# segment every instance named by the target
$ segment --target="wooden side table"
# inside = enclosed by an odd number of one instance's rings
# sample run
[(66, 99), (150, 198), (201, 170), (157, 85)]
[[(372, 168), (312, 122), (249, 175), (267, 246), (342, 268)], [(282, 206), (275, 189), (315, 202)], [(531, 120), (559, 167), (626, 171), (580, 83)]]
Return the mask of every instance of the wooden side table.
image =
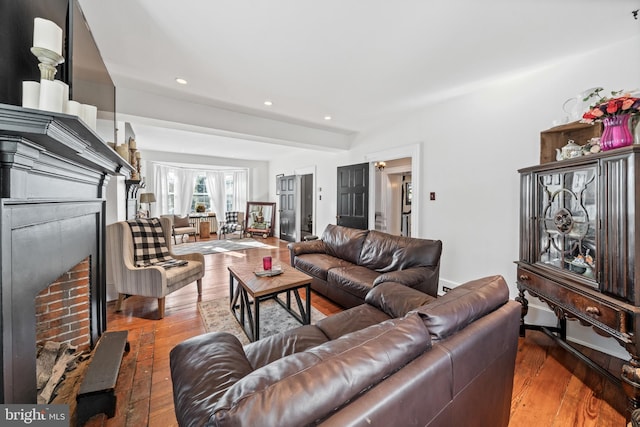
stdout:
[(210, 237), (210, 222), (208, 221), (201, 221), (199, 224), (199, 230), (200, 238), (202, 239), (204, 238), (209, 239)]

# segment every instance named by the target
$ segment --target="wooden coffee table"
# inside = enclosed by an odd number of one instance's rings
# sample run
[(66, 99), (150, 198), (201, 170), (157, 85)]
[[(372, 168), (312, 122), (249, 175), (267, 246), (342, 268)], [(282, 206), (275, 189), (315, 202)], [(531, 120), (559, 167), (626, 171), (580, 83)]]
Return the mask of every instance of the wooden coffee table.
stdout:
[[(236, 263), (228, 268), (230, 275), (229, 281), (230, 291), (230, 309), (248, 337), (250, 341), (258, 341), (260, 331), (260, 303), (273, 298), (277, 302), (290, 314), (302, 324), (310, 324), (311, 306), (310, 284), (312, 280), (310, 276), (284, 264), (281, 267), (284, 273), (270, 277), (259, 277), (254, 273), (262, 267), (254, 262), (247, 262), (243, 263)], [(291, 309), (291, 297), (293, 293), (300, 315)], [(303, 306), (299, 292), (300, 288), (305, 290), (305, 305)], [(286, 291), (286, 303), (276, 296)]]

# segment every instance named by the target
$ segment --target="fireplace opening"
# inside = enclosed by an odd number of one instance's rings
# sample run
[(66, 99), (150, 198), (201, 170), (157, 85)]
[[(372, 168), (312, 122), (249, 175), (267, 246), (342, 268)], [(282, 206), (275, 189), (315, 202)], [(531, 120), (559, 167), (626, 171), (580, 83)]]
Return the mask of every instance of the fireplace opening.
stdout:
[(89, 348), (91, 343), (90, 322), (90, 257), (88, 257), (63, 274), (51, 284), (38, 293), (35, 299), (36, 325), (36, 346), (43, 346), (47, 341), (51, 341), (76, 347), (81, 351)]
[[(74, 382), (78, 380), (78, 374), (72, 373), (78, 366), (77, 361), (82, 355), (90, 350), (91, 342), (91, 311), (90, 300), (91, 260), (89, 256), (63, 274), (35, 296), (36, 351), (37, 357), (36, 367), (37, 397), (38, 403), (50, 403), (56, 396), (59, 388), (63, 386), (67, 378), (72, 378)], [(62, 396), (62, 403), (69, 403), (71, 396)]]

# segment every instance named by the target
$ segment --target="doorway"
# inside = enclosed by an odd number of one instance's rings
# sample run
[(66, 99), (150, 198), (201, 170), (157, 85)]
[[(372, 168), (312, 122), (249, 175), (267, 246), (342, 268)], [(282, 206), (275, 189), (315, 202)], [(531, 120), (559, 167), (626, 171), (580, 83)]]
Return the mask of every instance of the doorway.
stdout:
[(300, 204), (300, 209), (299, 234), (301, 241), (307, 236), (313, 235), (313, 174), (300, 175), (300, 198), (299, 196)]
[(375, 175), (373, 192), (375, 201), (375, 229), (390, 234), (411, 237), (412, 233), (412, 210), (413, 196), (412, 163), (412, 157), (402, 158), (384, 161), (385, 167), (374, 166)]
[(279, 233), (280, 239), (291, 242), (303, 240), (305, 236), (313, 235), (315, 231), (314, 225), (315, 219), (315, 196), (314, 189), (315, 183), (314, 179), (316, 171), (311, 168), (307, 168), (304, 170), (296, 170), (293, 175), (286, 176), (282, 175), (277, 177), (276, 187), (279, 204), (278, 210), (279, 214)]

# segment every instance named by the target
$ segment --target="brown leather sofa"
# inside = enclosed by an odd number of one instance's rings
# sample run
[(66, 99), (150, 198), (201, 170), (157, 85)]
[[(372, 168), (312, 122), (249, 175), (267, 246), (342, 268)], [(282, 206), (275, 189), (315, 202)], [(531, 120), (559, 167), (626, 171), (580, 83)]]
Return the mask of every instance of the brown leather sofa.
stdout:
[(508, 287), (500, 275), (465, 283), (437, 299), (401, 284), (388, 282), (374, 288), (367, 294), (366, 303), (326, 318), (314, 325), (307, 325), (259, 340), (243, 347), (235, 336), (221, 331), (190, 338), (172, 349), (170, 359), (176, 417), (180, 426), (378, 426), (468, 426), (507, 427), (509, 420), (521, 306), (509, 298)]
[(374, 287), (385, 282), (398, 282), (433, 296), (437, 296), (439, 273), (439, 266), (442, 249), (442, 241), (396, 236), (373, 230), (362, 230), (329, 224), (320, 239), (289, 244), (291, 266), (313, 277), (311, 286), (314, 290), (346, 308), (354, 307), (363, 303), (368, 292)]

